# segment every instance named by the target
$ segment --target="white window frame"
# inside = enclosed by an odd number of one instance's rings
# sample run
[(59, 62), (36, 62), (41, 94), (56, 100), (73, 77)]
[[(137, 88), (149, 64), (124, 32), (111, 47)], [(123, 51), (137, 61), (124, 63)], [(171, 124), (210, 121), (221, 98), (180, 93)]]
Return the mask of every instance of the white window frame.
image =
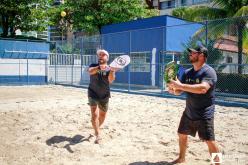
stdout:
[[(145, 72), (150, 73), (151, 71), (151, 67), (150, 69), (151, 63), (151, 52), (149, 51), (146, 51), (142, 52), (132, 52), (130, 53), (131, 59), (131, 65), (130, 72)], [(142, 55), (146, 55), (144, 56), (142, 58)]]

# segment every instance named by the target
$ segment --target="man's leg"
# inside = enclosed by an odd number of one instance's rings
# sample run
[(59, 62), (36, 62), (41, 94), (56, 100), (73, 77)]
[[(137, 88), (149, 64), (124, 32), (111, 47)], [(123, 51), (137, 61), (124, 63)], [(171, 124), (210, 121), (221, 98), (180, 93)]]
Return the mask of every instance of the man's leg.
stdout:
[(99, 113), (98, 122), (98, 135), (97, 133), (95, 143), (99, 144), (100, 143), (102, 139), (100, 133), (100, 128), (104, 121), (106, 117), (106, 115), (108, 108), (108, 98), (107, 100), (103, 100), (98, 102), (98, 109), (99, 107), (98, 115)]
[(98, 136), (100, 131), (99, 128), (99, 109), (98, 111), (97, 106), (90, 106), (91, 110), (91, 118), (92, 116), (91, 120), (93, 128), (95, 132), (95, 135)]
[(99, 126), (100, 128), (103, 123), (106, 117), (107, 112), (102, 111), (104, 110), (99, 110)]
[(215, 142), (216, 141), (210, 140), (208, 141), (206, 141), (206, 142), (208, 146), (209, 152), (210, 154), (214, 153), (218, 153), (219, 151), (219, 150)]
[(99, 126), (100, 128), (103, 123), (104, 123), (108, 109), (109, 100), (108, 99), (100, 101), (98, 105), (99, 107)]
[(196, 132), (196, 131), (195, 127), (196, 123), (188, 118), (184, 112), (181, 118), (180, 123), (178, 129), (179, 143), (179, 147), (180, 153), (179, 151), (179, 156), (176, 160), (172, 162), (174, 164), (181, 163), (185, 162), (186, 151), (188, 142), (188, 135), (195, 136)]
[(179, 139), (179, 149), (180, 151), (179, 156), (176, 160), (172, 162), (174, 164), (181, 163), (185, 162), (185, 158), (187, 146), (187, 143), (188, 135), (178, 133)]
[[(219, 153), (220, 152), (219, 149), (214, 140), (209, 140), (207, 141), (206, 142), (206, 143), (208, 146), (209, 151), (210, 155), (211, 157), (212, 155), (212, 153)], [(218, 157), (214, 159), (215, 162), (219, 162), (219, 158)]]
[[(209, 152), (211, 157), (212, 155), (212, 153), (219, 153), (219, 151), (218, 147), (215, 142), (214, 124), (214, 118), (210, 118), (212, 119), (201, 120), (200, 125), (200, 129), (198, 130), (198, 134), (201, 139), (205, 141), (208, 146)], [(217, 156), (216, 159), (213, 159), (217, 162), (219, 162), (219, 158)]]
[(98, 121), (97, 125), (98, 123), (97, 128), (97, 130), (95, 143), (98, 144), (100, 144), (102, 139), (100, 133), (100, 128), (104, 121), (106, 116), (106, 112), (105, 112), (100, 109), (98, 110), (100, 111), (97, 111), (99, 115), (97, 121)]

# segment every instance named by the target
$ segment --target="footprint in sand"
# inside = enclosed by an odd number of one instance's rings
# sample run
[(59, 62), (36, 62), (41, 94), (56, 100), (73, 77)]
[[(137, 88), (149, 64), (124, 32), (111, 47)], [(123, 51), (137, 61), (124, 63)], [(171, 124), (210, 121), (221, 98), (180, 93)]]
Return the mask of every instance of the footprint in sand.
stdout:
[(159, 143), (165, 146), (168, 146), (169, 142), (159, 141)]
[(197, 156), (194, 152), (189, 150), (189, 153), (195, 156)]
[[(111, 139), (112, 139), (116, 136), (120, 136), (121, 134), (116, 132), (116, 129), (113, 129), (109, 131), (108, 134)], [(107, 129), (108, 129), (108, 128), (107, 127)]]

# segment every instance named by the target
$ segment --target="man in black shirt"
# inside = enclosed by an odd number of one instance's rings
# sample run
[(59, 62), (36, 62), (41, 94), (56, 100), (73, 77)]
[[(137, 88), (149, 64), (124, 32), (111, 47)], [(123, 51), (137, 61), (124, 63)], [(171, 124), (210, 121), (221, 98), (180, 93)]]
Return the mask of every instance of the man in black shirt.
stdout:
[[(219, 150), (215, 142), (214, 127), (215, 93), (214, 95), (217, 78), (216, 73), (214, 69), (205, 63), (207, 59), (208, 52), (206, 48), (202, 46), (198, 46), (195, 48), (189, 48), (189, 59), (193, 66), (193, 67), (185, 71), (181, 78), (181, 83), (178, 79), (175, 81), (171, 80), (171, 81), (168, 85), (169, 93), (176, 95), (186, 92), (186, 107), (181, 119), (178, 130), (179, 140), (179, 145), (180, 151), (179, 158), (174, 161), (174, 163), (180, 163), (185, 162), (185, 156), (187, 145), (187, 135), (195, 136), (198, 131), (199, 138), (203, 140), (207, 143), (211, 157), (213, 152), (218, 154)], [(219, 161), (217, 157), (215, 161)]]
[(113, 82), (115, 79), (115, 70), (110, 68), (107, 64), (109, 57), (109, 53), (105, 50), (102, 49), (97, 51), (98, 60), (98, 64), (91, 64), (89, 67), (88, 71), (90, 75), (90, 83), (88, 89), (88, 99), (91, 110), (92, 120), (91, 118), (93, 128), (94, 128), (96, 139), (95, 138), (95, 143), (100, 143), (101, 138), (100, 135), (100, 127), (103, 123), (105, 119), (108, 108), (108, 106), (110, 95), (110, 89), (109, 84)]

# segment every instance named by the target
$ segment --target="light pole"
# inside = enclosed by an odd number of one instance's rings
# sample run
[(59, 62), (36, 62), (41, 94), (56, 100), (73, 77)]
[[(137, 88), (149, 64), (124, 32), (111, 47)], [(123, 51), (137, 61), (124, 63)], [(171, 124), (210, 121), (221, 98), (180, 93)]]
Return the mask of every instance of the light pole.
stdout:
[(65, 15), (66, 17), (66, 12), (65, 11), (61, 11), (60, 16), (61, 14), (62, 19), (61, 23), (62, 21), (62, 47), (63, 45), (63, 31), (64, 19)]

